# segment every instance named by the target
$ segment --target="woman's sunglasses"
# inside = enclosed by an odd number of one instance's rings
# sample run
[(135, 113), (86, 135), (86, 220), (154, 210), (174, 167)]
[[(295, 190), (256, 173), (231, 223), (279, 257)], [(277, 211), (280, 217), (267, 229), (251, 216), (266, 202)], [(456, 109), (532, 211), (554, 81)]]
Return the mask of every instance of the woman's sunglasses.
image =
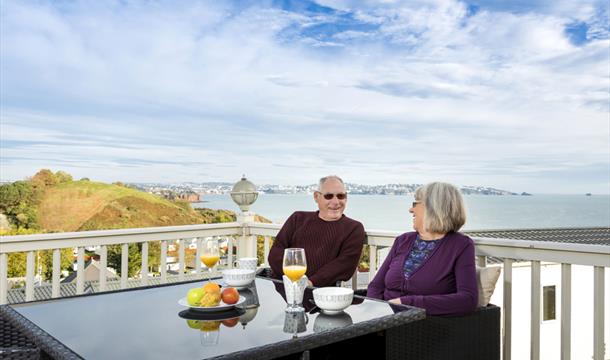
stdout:
[(347, 198), (347, 194), (345, 193), (336, 193), (338, 194), (330, 193), (324, 193), (318, 192), (325, 198), (323, 199), (329, 200), (334, 199), (332, 198), (336, 196), (338, 200), (344, 200)]

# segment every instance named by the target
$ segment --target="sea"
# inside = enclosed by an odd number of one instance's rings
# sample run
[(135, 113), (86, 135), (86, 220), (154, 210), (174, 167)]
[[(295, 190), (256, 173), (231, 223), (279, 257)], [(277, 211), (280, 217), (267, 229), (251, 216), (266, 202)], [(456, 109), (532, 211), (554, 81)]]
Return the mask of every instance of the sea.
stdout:
[[(462, 230), (522, 229), (592, 227), (610, 227), (610, 195), (535, 195), (530, 196), (514, 195), (464, 195), (467, 211), (467, 221)], [(408, 210), (413, 200), (413, 196), (407, 195), (349, 195), (345, 215), (362, 222), (367, 230), (408, 231), (412, 229), (412, 217)], [(317, 207), (312, 194), (267, 194), (261, 193), (249, 210), (281, 225), (294, 211), (315, 211)], [(193, 207), (198, 208), (225, 209), (239, 212), (239, 208), (232, 200), (229, 194), (223, 195), (203, 195), (201, 202), (193, 203)]]

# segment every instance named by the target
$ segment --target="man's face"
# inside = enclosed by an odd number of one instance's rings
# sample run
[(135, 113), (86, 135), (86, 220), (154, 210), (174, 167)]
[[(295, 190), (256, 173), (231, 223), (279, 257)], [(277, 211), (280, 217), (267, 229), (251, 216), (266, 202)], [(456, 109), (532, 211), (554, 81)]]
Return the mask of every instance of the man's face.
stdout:
[[(314, 199), (318, 205), (319, 211), (319, 217), (327, 221), (335, 221), (341, 218), (346, 206), (347, 200), (345, 188), (341, 182), (335, 179), (328, 179), (322, 186), (320, 191), (314, 193)], [(326, 199), (325, 197), (331, 197), (330, 199)], [(343, 197), (343, 199), (339, 199), (338, 197)]]

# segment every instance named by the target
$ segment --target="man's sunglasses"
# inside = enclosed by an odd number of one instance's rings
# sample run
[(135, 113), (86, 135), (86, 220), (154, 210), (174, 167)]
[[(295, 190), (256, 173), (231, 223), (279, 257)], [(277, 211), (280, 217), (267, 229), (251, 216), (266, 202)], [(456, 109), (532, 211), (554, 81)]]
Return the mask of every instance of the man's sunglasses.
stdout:
[(336, 196), (338, 200), (344, 200), (347, 198), (347, 194), (345, 193), (336, 193), (338, 194), (330, 193), (325, 193), (317, 192), (319, 193), (325, 198), (323, 199), (329, 200), (334, 199), (332, 198)]

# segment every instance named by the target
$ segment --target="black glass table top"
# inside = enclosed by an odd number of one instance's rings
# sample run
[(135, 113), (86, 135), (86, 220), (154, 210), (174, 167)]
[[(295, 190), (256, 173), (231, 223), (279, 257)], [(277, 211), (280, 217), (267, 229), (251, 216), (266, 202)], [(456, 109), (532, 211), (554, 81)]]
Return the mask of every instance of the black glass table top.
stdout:
[(402, 307), (397, 315), (396, 308), (380, 301), (358, 298), (342, 313), (335, 315), (322, 314), (309, 299), (310, 294), (305, 296), (304, 304), (307, 311), (303, 314), (287, 314), (281, 283), (264, 278), (257, 278), (249, 288), (240, 291), (241, 295), (247, 297), (243, 307), (216, 313), (198, 313), (178, 304), (179, 299), (184, 298), (190, 288), (201, 286), (206, 281), (201, 281), (89, 296), (13, 305), (13, 309), (79, 355), (87, 359), (147, 358), (152, 359), (199, 359), (233, 354), (263, 347), (269, 349), (278, 344), (286, 345), (296, 341), (301, 345), (308, 340), (332, 342), (328, 335), (335, 332), (348, 330), (365, 331), (371, 322), (392, 318), (388, 325), (418, 320), (425, 316), (422, 309)]

